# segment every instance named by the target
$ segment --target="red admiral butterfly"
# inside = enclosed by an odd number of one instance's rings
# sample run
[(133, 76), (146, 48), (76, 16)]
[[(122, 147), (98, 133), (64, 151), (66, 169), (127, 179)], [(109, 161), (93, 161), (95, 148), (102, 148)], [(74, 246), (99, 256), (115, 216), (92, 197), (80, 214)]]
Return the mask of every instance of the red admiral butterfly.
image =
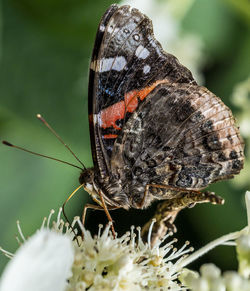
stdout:
[[(180, 64), (174, 56), (163, 51), (161, 44), (154, 38), (151, 20), (139, 11), (128, 6), (119, 7), (114, 4), (109, 7), (102, 18), (97, 33), (90, 67), (89, 82), (89, 123), (94, 167), (89, 169), (84, 168), (79, 179), (82, 187), (90, 194), (97, 205), (85, 205), (83, 217), (84, 221), (87, 208), (104, 209), (109, 220), (112, 221), (108, 210), (119, 208), (147, 208), (154, 200), (165, 200), (158, 206), (152, 237), (153, 241), (164, 234), (168, 228), (174, 228), (173, 222), (180, 209), (204, 202), (223, 203), (223, 199), (208, 191), (199, 192), (210, 184), (217, 181), (231, 178), (243, 168), (244, 156), (244, 145), (230, 109), (217, 97), (206, 88), (198, 85), (187, 68)], [(67, 148), (80, 163), (80, 161), (70, 149), (40, 115), (37, 116)], [(40, 156), (44, 156), (19, 147), (5, 141), (5, 145), (17, 148)], [(46, 156), (50, 158), (80, 168), (70, 163)], [(148, 229), (148, 223), (144, 228), (144, 234)]]
[[(163, 51), (161, 44), (154, 38), (151, 20), (139, 11), (128, 6), (119, 7), (114, 4), (108, 8), (101, 20), (97, 33), (90, 67), (89, 82), (89, 124), (94, 168), (83, 169), (79, 179), (81, 184), (90, 194), (97, 205), (85, 205), (83, 219), (84, 220), (87, 208), (104, 209), (109, 220), (112, 221), (108, 210), (119, 208), (147, 208), (154, 200), (165, 200), (158, 206), (152, 237), (153, 241), (164, 234), (168, 228), (174, 228), (173, 222), (180, 209), (204, 202), (223, 203), (223, 199), (208, 191), (199, 192), (210, 184), (217, 181), (231, 178), (243, 168), (244, 156), (244, 145), (230, 109), (217, 97), (207, 89), (197, 84), (189, 70), (180, 64), (174, 56)], [(76, 165), (30, 151), (3, 141), (5, 145), (21, 149), (27, 152), (62, 162), (81, 169)], [(37, 116), (67, 148), (80, 163), (80, 161), (70, 149), (40, 115)], [(143, 228), (146, 235), (149, 224)]]
[(108, 215), (108, 209), (121, 208), (146, 208), (155, 200), (165, 200), (158, 210), (156, 227), (164, 231), (172, 224), (176, 215), (182, 208), (193, 205), (198, 202), (223, 203), (222, 199), (209, 192), (199, 192), (204, 188), (217, 181), (231, 178), (243, 168), (244, 155), (243, 150), (244, 146), (230, 109), (216, 96), (206, 88), (198, 85), (189, 70), (178, 62), (176, 57), (163, 51), (159, 42), (154, 38), (151, 20), (139, 11), (128, 6), (111, 5), (102, 17), (97, 33), (89, 72), (89, 123), (94, 167), (83, 171), (80, 177), (80, 182), (100, 206), (104, 208)]

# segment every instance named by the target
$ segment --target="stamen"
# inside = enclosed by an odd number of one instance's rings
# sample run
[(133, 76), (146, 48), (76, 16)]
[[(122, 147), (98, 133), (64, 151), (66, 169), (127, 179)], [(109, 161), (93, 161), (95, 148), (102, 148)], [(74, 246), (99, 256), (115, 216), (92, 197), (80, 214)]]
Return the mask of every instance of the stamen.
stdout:
[(141, 227), (137, 227), (136, 229), (138, 232), (138, 238), (137, 242), (138, 240), (137, 244), (138, 246), (143, 245), (143, 242), (141, 236)]
[(101, 225), (100, 223), (98, 226), (98, 233), (97, 237), (100, 238), (101, 236), (101, 231), (103, 227), (102, 223)]
[(177, 251), (176, 255), (181, 254), (179, 253), (183, 253), (181, 252), (185, 253), (187, 251), (183, 252), (184, 251), (184, 249), (191, 243), (188, 241), (186, 241), (184, 245)]
[(57, 219), (57, 225), (59, 225), (59, 222), (61, 218), (62, 208), (63, 207), (60, 207), (58, 212)]
[(132, 244), (131, 243), (130, 231), (127, 231), (124, 235), (123, 234), (121, 238), (120, 236), (120, 244), (126, 247), (128, 244)]
[(131, 229), (130, 234), (130, 244), (134, 249), (135, 243), (135, 238), (136, 236), (134, 232), (135, 226), (133, 225), (129, 228)]
[(22, 244), (22, 243), (17, 235), (16, 234), (15, 239), (16, 239), (19, 246), (23, 245)]
[(162, 247), (164, 251), (164, 255), (165, 257), (167, 253), (168, 254), (171, 250), (172, 251), (174, 247), (173, 244), (177, 242), (178, 241), (176, 238), (166, 244)]
[(69, 226), (70, 226), (68, 222), (66, 222), (65, 225), (65, 232), (68, 233), (69, 231)]
[(1, 247), (0, 246), (0, 251), (7, 257), (11, 259), (12, 258), (14, 257), (14, 254), (10, 252), (9, 252)]
[(110, 229), (112, 225), (112, 223), (110, 220), (106, 225), (105, 229), (103, 231), (101, 236), (103, 240), (104, 238), (104, 240), (107, 239), (110, 233)]
[(42, 223), (41, 228), (39, 229), (43, 229), (45, 226), (45, 222), (46, 224), (47, 217), (44, 217)]
[[(80, 217), (79, 216), (75, 216), (71, 225), (72, 228), (72, 230), (75, 225), (77, 221), (78, 223), (79, 224), (78, 220), (79, 221), (80, 221)], [(82, 224), (81, 221), (80, 223)], [(84, 227), (83, 224), (82, 226)]]
[(17, 225), (18, 231), (21, 238), (22, 238), (23, 242), (27, 241), (26, 240), (23, 234), (21, 229), (19, 220), (17, 220), (16, 224), (17, 222)]
[[(61, 218), (59, 224), (57, 227), (58, 227), (58, 231), (60, 231), (60, 233), (63, 233), (64, 222)], [(56, 224), (56, 223), (55, 222), (55, 224)]]
[(153, 220), (152, 218), (152, 222), (149, 228), (147, 240), (148, 240), (148, 245), (150, 249), (151, 247), (151, 239), (153, 226), (156, 221), (155, 217)]
[[(77, 217), (75, 217), (73, 222), (72, 225), (74, 223), (75, 225), (74, 220), (75, 222), (75, 219), (78, 224), (80, 228), (82, 233), (85, 234), (85, 229), (81, 221), (79, 216)], [(73, 225), (72, 226), (73, 228)]]
[(52, 216), (55, 212), (55, 211), (53, 208), (50, 212), (49, 216), (48, 217), (47, 224), (47, 228), (49, 228), (50, 222)]
[(133, 225), (130, 227), (131, 231), (131, 237), (134, 233), (135, 226)]

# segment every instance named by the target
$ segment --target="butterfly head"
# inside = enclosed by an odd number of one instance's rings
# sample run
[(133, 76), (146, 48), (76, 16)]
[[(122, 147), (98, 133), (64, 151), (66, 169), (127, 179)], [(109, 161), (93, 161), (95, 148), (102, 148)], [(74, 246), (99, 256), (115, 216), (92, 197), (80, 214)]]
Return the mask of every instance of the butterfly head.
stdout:
[(89, 188), (91, 184), (93, 188), (94, 171), (94, 169), (92, 168), (87, 168), (89, 169), (84, 169), (81, 173), (79, 179), (80, 184), (82, 184), (84, 188)]
[(106, 197), (105, 196), (101, 190), (96, 184), (94, 180), (94, 168), (87, 168), (89, 169), (84, 169), (81, 173), (79, 179), (80, 184), (83, 186), (84, 190), (88, 192), (94, 201), (98, 203), (98, 204), (102, 206), (102, 204), (100, 200), (100, 194), (97, 192), (101, 192), (103, 196), (106, 203), (108, 203), (108, 201), (106, 201)]

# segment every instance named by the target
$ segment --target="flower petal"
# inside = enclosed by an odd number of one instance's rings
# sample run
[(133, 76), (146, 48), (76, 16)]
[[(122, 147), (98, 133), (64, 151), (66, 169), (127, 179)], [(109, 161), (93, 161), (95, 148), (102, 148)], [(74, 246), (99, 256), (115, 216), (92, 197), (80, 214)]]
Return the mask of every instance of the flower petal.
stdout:
[(41, 291), (47, 291), (51, 290), (56, 291), (64, 291), (67, 284), (67, 280), (71, 275), (71, 268), (74, 258), (74, 252), (71, 240), (67, 235), (63, 235), (47, 229), (43, 229), (35, 234), (21, 246), (13, 258), (8, 264), (2, 276), (0, 283), (0, 291), (34, 291), (32, 290)]

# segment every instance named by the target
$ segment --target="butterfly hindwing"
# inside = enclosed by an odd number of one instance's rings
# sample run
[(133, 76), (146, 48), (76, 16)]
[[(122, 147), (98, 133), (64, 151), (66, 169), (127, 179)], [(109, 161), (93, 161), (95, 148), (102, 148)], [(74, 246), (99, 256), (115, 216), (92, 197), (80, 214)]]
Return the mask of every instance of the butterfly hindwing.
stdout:
[(146, 185), (150, 184), (170, 186), (176, 188), (199, 190), (218, 180), (225, 179), (239, 173), (243, 166), (244, 155), (243, 150), (243, 142), (241, 138), (230, 109), (217, 97), (204, 87), (187, 84), (179, 84), (166, 82), (157, 86), (148, 96), (137, 112), (134, 112), (124, 127), (122, 133), (115, 142), (113, 150), (111, 167), (113, 176), (119, 176), (122, 184), (127, 186), (127, 193), (136, 193), (138, 202), (143, 199)]

